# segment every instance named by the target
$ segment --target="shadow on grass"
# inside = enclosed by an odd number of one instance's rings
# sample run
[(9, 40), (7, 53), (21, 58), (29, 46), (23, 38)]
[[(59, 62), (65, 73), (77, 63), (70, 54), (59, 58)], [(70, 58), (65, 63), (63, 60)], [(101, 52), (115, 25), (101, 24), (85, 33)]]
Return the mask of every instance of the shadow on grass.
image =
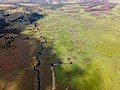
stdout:
[(34, 51), (35, 53), (35, 48), (36, 44), (40, 43), (39, 39), (37, 38), (33, 38), (33, 36), (24, 34), (22, 34), (27, 26), (32, 24), (35, 28), (34, 27), (33, 34), (35, 31), (37, 26), (35, 22), (39, 20), (44, 18), (44, 15), (37, 13), (28, 13), (24, 12), (24, 13), (17, 12), (17, 11), (11, 14), (6, 15), (7, 11), (2, 12), (4, 13), (0, 13), (0, 83), (3, 83), (1, 84), (0, 85), (0, 90), (6, 90), (10, 89), (15, 90), (17, 86), (19, 88), (17, 90), (35, 90), (37, 87), (36, 74), (33, 70), (34, 64), (31, 64), (37, 61), (32, 57), (35, 57)]
[[(33, 37), (35, 35), (26, 35), (21, 34), (28, 25), (33, 24), (38, 20), (42, 18), (44, 18), (44, 16), (37, 13), (29, 13), (31, 14), (25, 13), (13, 13), (13, 14), (3, 17), (8, 21), (3, 22), (6, 24), (1, 28), (0, 33), (0, 80), (2, 80), (3, 81), (1, 85), (0, 84), (0, 89), (5, 90), (6, 89), (12, 88), (12, 90), (16, 89), (17, 86), (18, 90), (35, 90), (38, 85), (37, 86), (36, 72), (33, 71), (33, 69), (36, 65), (37, 62), (36, 59), (39, 59), (39, 66), (35, 67), (39, 70), (40, 83), (40, 90), (51, 90), (53, 86), (53, 75), (52, 77), (53, 71), (51, 70), (51, 66), (52, 64), (61, 63), (55, 66), (54, 65), (55, 77), (55, 86), (56, 90), (100, 90), (101, 78), (98, 72), (94, 71), (90, 71), (92, 70), (91, 66), (86, 69), (82, 69), (78, 66), (73, 64), (64, 64), (58, 54), (54, 52), (53, 46), (53, 42), (47, 42), (45, 47), (41, 52), (42, 45), (41, 47), (43, 37), (41, 36), (37, 38)], [(66, 65), (71, 68), (67, 70), (63, 67)], [(41, 51), (38, 56), (37, 55), (39, 51)], [(35, 23), (35, 27), (37, 28), (37, 26)], [(34, 32), (34, 30), (31, 31)]]
[(102, 80), (101, 73), (99, 71), (95, 70), (92, 70), (94, 69), (90, 66), (86, 67), (88, 68), (83, 69), (80, 67), (76, 65), (72, 64), (71, 66), (67, 66), (70, 68), (68, 70), (64, 70), (63, 66), (59, 66), (55, 68), (56, 73), (57, 87), (58, 89), (56, 90), (101, 90), (102, 86)]

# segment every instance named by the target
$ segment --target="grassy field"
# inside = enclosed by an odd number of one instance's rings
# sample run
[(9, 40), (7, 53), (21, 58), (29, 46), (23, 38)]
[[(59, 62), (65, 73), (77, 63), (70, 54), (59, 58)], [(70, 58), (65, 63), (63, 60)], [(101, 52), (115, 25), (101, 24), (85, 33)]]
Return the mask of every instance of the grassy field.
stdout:
[[(33, 70), (37, 63), (36, 59), (40, 61), (41, 65), (38, 66), (37, 69), (40, 69), (39, 72), (41, 90), (53, 90), (53, 79), (55, 79), (55, 90), (120, 90), (120, 59), (119, 61), (120, 55), (120, 24), (119, 26), (120, 20), (120, 7), (119, 5), (110, 11), (89, 12), (85, 12), (80, 6), (75, 4), (73, 5), (69, 5), (64, 7), (60, 10), (53, 10), (47, 9), (43, 11), (45, 17), (40, 19), (34, 23), (26, 25), (25, 23), (15, 22), (12, 26), (12, 28), (19, 27), (17, 28), (22, 29), (17, 38), (13, 35), (9, 34), (0, 39), (0, 44), (3, 45), (0, 49), (0, 90), (33, 90), (37, 89), (37, 80), (36, 75)], [(9, 35), (14, 38), (15, 41), (11, 42), (13, 47), (7, 49), (7, 48), (3, 47), (5, 42), (12, 40)], [(39, 56), (38, 53), (42, 47), (40, 43), (45, 42), (44, 37), (48, 43), (44, 43), (45, 48), (41, 52)], [(59, 61), (63, 63), (52, 68), (51, 69), (50, 65)], [(15, 13), (15, 17), (20, 14)], [(70, 9), (74, 9), (73, 11)], [(14, 10), (17, 11), (19, 10)]]
[[(49, 14), (43, 19), (39, 21), (38, 22), (40, 26), (40, 30), (36, 34), (41, 35), (47, 39), (48, 43), (47, 47), (51, 47), (53, 48), (53, 52), (55, 53), (57, 58), (61, 60), (64, 64), (55, 67), (57, 87), (58, 88), (57, 90), (69, 90), (120, 90), (120, 37), (120, 11), (119, 13), (120, 7), (118, 6), (111, 11), (99, 13), (97, 14), (84, 12), (86, 13), (78, 12), (80, 13), (73, 12), (69, 12), (57, 10), (47, 10), (44, 12)], [(71, 60), (72, 64), (69, 64)], [(52, 46), (51, 45), (52, 42)]]

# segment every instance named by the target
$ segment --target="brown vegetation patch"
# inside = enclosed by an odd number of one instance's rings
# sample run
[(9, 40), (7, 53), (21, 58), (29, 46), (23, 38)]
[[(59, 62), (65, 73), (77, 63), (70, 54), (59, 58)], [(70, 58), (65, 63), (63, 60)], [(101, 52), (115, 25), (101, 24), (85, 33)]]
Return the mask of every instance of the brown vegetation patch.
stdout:
[[(17, 37), (12, 43), (8, 44), (8, 46), (0, 47), (0, 79), (6, 80), (9, 81), (13, 81), (16, 77), (17, 79), (17, 77), (22, 70), (29, 68), (32, 61), (33, 51), (32, 45), (30, 45), (28, 40), (26, 39), (22, 39), (21, 37)], [(5, 42), (4, 38), (1, 38), (0, 41), (3, 41), (5, 44)]]
[(17, 90), (35, 90), (37, 86), (35, 79), (36, 79), (35, 75), (36, 77), (35, 72), (34, 74), (32, 70), (26, 70), (26, 71), (22, 76), (19, 81), (18, 87), (19, 89)]

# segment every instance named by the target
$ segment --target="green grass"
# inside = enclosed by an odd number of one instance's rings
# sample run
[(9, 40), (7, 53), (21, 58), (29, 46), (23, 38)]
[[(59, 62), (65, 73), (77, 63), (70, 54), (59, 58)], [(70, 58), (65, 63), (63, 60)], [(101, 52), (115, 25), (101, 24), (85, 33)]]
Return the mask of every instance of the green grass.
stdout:
[(41, 27), (40, 31), (37, 33), (44, 36), (48, 41), (48, 43), (53, 42), (53, 48), (56, 52), (56, 53), (61, 59), (64, 63), (68, 63), (68, 58), (74, 58), (71, 60), (73, 63), (72, 65), (66, 64), (64, 64), (55, 68), (57, 81), (64, 87), (68, 84), (66, 83), (68, 78), (66, 74), (67, 72), (69, 73), (71, 78), (71, 82), (70, 86), (72, 90), (120, 90), (120, 73), (119, 75), (120, 62), (119, 57), (120, 59), (120, 24), (119, 26), (120, 20), (113, 19), (116, 17), (120, 17), (120, 13), (116, 13), (118, 12), (116, 11), (120, 9), (117, 7), (119, 9), (113, 9), (113, 11), (109, 12), (114, 14), (102, 14), (99, 16), (103, 18), (98, 18), (94, 16), (89, 13), (79, 14), (81, 13), (69, 13), (61, 11), (54, 11), (50, 10), (45, 12), (49, 13), (48, 17), (47, 15), (43, 20), (38, 21)]

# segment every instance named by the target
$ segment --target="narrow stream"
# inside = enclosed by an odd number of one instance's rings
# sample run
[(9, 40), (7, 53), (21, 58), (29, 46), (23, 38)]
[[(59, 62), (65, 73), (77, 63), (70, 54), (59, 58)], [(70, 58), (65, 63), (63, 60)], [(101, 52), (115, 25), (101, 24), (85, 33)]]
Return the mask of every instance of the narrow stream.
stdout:
[[(63, 64), (72, 64), (71, 58), (68, 58), (69, 63), (64, 63), (60, 61), (59, 61), (55, 63), (51, 63), (50, 65), (52, 73), (52, 90), (56, 90), (56, 84), (55, 71), (55, 67), (60, 65)], [(68, 90), (69, 86), (70, 86), (71, 80), (69, 73), (67, 73), (68, 81), (67, 79), (67, 84), (65, 90)]]
[[(43, 50), (45, 49), (43, 45), (46, 43), (46, 40), (47, 39), (43, 38), (45, 41), (40, 43), (41, 50), (37, 52), (36, 57), (37, 63), (35, 67), (33, 69), (37, 74), (37, 78), (36, 76), (38, 86), (37, 89), (37, 90), (41, 90), (41, 80), (39, 68), (41, 65), (42, 64), (40, 58), (41, 55)], [(56, 63), (52, 63), (51, 62), (50, 67), (52, 74), (52, 90), (56, 90), (56, 80), (55, 71), (55, 67), (60, 65), (63, 64), (72, 64), (72, 61), (70, 59), (72, 58), (68, 58), (69, 63), (68, 61), (68, 63), (64, 63), (60, 61), (54, 62)], [(68, 75), (67, 85), (66, 86), (66, 90), (68, 90), (68, 89), (70, 85), (70, 83), (71, 81), (69, 77), (71, 76)]]
[(52, 73), (52, 90), (56, 90), (56, 83), (55, 72), (55, 68), (54, 70), (55, 66), (61, 65), (63, 63), (60, 61), (56, 63), (51, 63), (50, 65)]
[(41, 61), (39, 57), (42, 53), (42, 52), (44, 49), (44, 48), (43, 44), (47, 42), (46, 41), (44, 42), (43, 42), (39, 45), (41, 45), (41, 50), (37, 53), (36, 57), (37, 63), (35, 67), (33, 69), (37, 74), (37, 78), (36, 76), (37, 80), (38, 86), (37, 90), (41, 90), (41, 85), (40, 72), (38, 67), (40, 67), (41, 63)]

